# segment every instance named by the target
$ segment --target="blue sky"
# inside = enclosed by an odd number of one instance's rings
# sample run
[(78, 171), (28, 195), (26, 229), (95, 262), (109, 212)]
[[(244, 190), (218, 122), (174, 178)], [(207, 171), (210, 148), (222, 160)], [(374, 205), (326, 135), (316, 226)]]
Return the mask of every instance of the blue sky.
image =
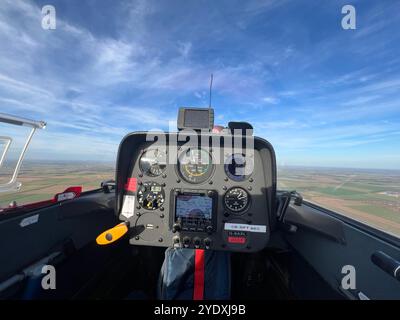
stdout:
[[(209, 73), (214, 73), (213, 105), (220, 125), (232, 120), (246, 120), (254, 125), (256, 134), (267, 139), (275, 146), (278, 164), (370, 168), (400, 168), (400, 18), (400, 2), (387, 0), (355, 1), (268, 0), (230, 1), (171, 0), (161, 1), (26, 1), (0, 0), (0, 112), (48, 121), (47, 129), (37, 134), (28, 155), (30, 159), (87, 160), (114, 161), (120, 139), (130, 131), (158, 128), (168, 129), (168, 120), (175, 120), (179, 106), (204, 106), (208, 104)], [(41, 29), (41, 7), (46, 4), (54, 5), (57, 11), (57, 30), (48, 31)], [(341, 29), (341, 7), (346, 4), (353, 4), (357, 11), (357, 30)]]

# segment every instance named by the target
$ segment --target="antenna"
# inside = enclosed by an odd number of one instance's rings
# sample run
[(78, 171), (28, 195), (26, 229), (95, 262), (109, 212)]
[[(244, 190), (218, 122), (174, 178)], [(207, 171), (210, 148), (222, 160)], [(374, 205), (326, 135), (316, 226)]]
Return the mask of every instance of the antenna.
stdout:
[(213, 77), (213, 74), (211, 74), (210, 83), (209, 99), (209, 109), (211, 108), (212, 94)]

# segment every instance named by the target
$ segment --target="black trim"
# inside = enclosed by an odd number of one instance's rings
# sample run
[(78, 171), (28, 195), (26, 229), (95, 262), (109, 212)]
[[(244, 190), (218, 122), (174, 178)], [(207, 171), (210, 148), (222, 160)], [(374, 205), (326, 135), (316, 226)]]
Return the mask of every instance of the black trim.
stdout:
[(304, 200), (303, 205), (313, 208), (342, 221), (343, 222), (353, 227), (360, 229), (364, 232), (368, 234), (378, 238), (400, 249), (400, 238), (373, 227), (364, 223), (349, 217), (326, 208), (320, 206), (314, 203)]
[(283, 224), (286, 225), (287, 224), (297, 226), (301, 228), (305, 228), (311, 231), (319, 234), (326, 237), (331, 240), (344, 245), (346, 244), (345, 234), (343, 228), (343, 222), (337, 219), (333, 219), (326, 215), (320, 214), (319, 210), (313, 208), (309, 210), (306, 208), (294, 205), (293, 205), (288, 208), (286, 213), (283, 219)]
[[(9, 210), (4, 212), (0, 212), (0, 222), (3, 221), (23, 216), (27, 214), (36, 213), (34, 212), (49, 208), (58, 206), (60, 207), (73, 201), (92, 194), (99, 193), (105, 193), (103, 189), (99, 188), (100, 189), (95, 189), (86, 191), (81, 193), (80, 196), (75, 198), (63, 201), (51, 203), (52, 204), (45, 204), (42, 206), (31, 209), (30, 210), (23, 205), (20, 207), (16, 207), (15, 210)], [(25, 205), (30, 205), (35, 203), (29, 203)], [(52, 199), (48, 199), (46, 200), (41, 200), (44, 201), (48, 201)], [(42, 201), (37, 201), (40, 202)]]

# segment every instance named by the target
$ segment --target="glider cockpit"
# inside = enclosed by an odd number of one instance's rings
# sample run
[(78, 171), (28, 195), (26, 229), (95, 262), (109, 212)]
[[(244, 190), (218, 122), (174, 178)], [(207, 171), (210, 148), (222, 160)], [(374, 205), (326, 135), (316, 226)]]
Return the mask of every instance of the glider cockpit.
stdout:
[[(267, 245), (274, 222), (276, 183), (276, 165), (273, 147), (266, 140), (253, 136), (250, 128), (228, 128), (219, 132), (212, 132), (212, 109), (181, 109), (180, 116), (185, 122), (178, 126), (181, 130), (175, 133), (151, 132), (136, 132), (125, 137), (120, 145), (117, 163), (116, 192), (116, 213), (129, 230), (130, 244), (137, 245), (249, 252), (260, 251)], [(115, 237), (109, 231), (102, 234), (103, 244), (113, 241)]]
[[(0, 214), (0, 230), (4, 240), (0, 245), (0, 298), (23, 299), (63, 298), (130, 299), (322, 299), (399, 299), (400, 244), (398, 239), (303, 199), (299, 193), (287, 191), (277, 191), (277, 169), (274, 149), (268, 141), (253, 135), (253, 128), (245, 122), (230, 122), (227, 127), (214, 126), (214, 117), (212, 108), (196, 109), (182, 108), (178, 114), (178, 132), (133, 132), (124, 137), (119, 146), (116, 168), (115, 181), (105, 181), (99, 189), (83, 192), (79, 189), (70, 188), (48, 201), (7, 208)], [(44, 276), (40, 271), (45, 266), (52, 266), (56, 272), (57, 290), (48, 290), (39, 285)], [(355, 288), (343, 286), (344, 270), (357, 270), (357, 282)], [(30, 122), (31, 126), (37, 124), (40, 129), (43, 123)]]

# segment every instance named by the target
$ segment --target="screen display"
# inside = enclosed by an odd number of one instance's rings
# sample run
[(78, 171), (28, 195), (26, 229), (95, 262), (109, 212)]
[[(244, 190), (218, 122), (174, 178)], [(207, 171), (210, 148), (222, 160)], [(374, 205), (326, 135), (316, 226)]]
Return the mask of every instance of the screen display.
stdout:
[(188, 195), (178, 195), (176, 199), (176, 218), (192, 218), (211, 219), (213, 203), (212, 204), (213, 199), (209, 197), (205, 196), (197, 195)]
[(209, 116), (210, 118), (209, 111), (207, 110), (185, 110), (184, 117), (184, 126), (187, 127), (200, 128), (204, 128), (206, 129), (210, 127), (210, 121)]

